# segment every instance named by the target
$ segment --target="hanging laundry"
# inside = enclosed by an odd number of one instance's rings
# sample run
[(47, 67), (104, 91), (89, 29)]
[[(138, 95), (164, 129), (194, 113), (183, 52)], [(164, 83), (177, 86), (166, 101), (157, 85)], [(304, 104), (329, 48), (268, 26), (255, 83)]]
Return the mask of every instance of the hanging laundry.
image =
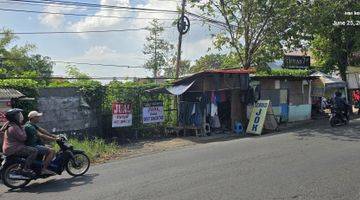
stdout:
[(210, 115), (211, 113), (211, 104), (210, 103), (206, 105), (206, 115)]
[(214, 128), (220, 128), (221, 127), (220, 120), (218, 115), (216, 115), (212, 117), (211, 123), (211, 127)]
[(215, 98), (216, 98), (216, 102), (219, 103), (221, 103), (221, 93), (219, 92), (217, 92)]
[(226, 100), (226, 95), (225, 91), (222, 91), (220, 95), (220, 99), (222, 99), (219, 101), (223, 102), (226, 102), (227, 98)]
[(192, 110), (191, 115), (194, 115), (196, 112), (196, 104), (193, 104), (193, 106)]
[(211, 96), (211, 103), (215, 103), (216, 102), (216, 98), (215, 93), (216, 92), (212, 91)]
[(211, 103), (211, 117), (212, 117), (218, 114), (218, 108), (216, 103)]

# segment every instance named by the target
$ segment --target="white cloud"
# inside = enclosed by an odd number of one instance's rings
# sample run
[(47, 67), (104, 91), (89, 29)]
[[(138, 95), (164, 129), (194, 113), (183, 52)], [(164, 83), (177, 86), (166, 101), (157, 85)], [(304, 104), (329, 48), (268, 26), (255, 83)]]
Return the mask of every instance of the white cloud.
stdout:
[[(90, 30), (103, 29), (116, 26), (116, 25), (121, 24), (119, 23), (125, 20), (120, 18), (91, 17), (87, 17), (71, 25), (70, 29), (76, 31), (83, 31)], [(94, 14), (96, 15), (113, 16), (118, 16), (120, 17), (129, 15), (129, 12), (125, 12), (113, 9), (110, 9), (102, 8), (97, 12)], [(130, 6), (130, 4), (129, 0), (100, 0), (100, 4), (108, 5), (121, 6)]]
[[(39, 17), (40, 23), (47, 26), (57, 29), (63, 25), (65, 21), (65, 19), (64, 15), (60, 14), (41, 14)], [(56, 13), (69, 13), (74, 10), (80, 11), (82, 10), (75, 7), (61, 7), (48, 5), (44, 7), (43, 11), (47, 12)]]
[[(142, 49), (148, 31), (137, 31), (135, 32), (109, 33), (103, 34), (84, 34), (78, 35), (84, 39), (89, 39), (81, 43), (88, 46), (86, 51), (81, 52), (78, 56), (64, 58), (64, 60), (83, 62), (124, 65), (142, 65), (145, 61)], [(161, 12), (127, 12), (110, 9), (100, 9), (94, 15), (104, 15), (133, 17), (142, 18), (138, 20), (130, 19), (85, 17), (77, 21), (66, 21), (65, 23), (69, 30), (74, 31), (97, 30), (133, 28), (140, 28), (149, 26), (150, 18), (169, 19), (174, 19), (178, 17), (177, 14), (168, 14)], [(207, 53), (208, 48), (212, 46), (212, 40), (210, 33), (206, 27), (202, 27), (192, 21), (191, 30), (185, 36), (183, 40), (183, 59), (195, 60)], [(92, 76), (152, 76), (149, 71), (142, 69), (133, 69), (95, 66), (86, 66), (78, 65), (80, 69)], [(142, 8), (151, 8), (171, 10), (176, 10), (179, 2), (158, 0), (149, 0), (144, 4), (130, 5), (130, 0), (98, 0), (97, 3), (121, 6), (132, 6)], [(176, 28), (165, 29), (163, 37), (176, 46), (177, 44), (178, 33)], [(170, 26), (173, 21), (169, 20), (167, 21), (160, 21), (165, 26)], [(196, 9), (189, 9), (192, 12), (201, 13)], [(63, 70), (57, 70), (58, 73)], [(145, 20), (143, 18), (149, 18)]]
[[(135, 53), (122, 53), (103, 45), (99, 45), (95, 46), (92, 46), (81, 55), (65, 59), (74, 62), (81, 62), (101, 64), (117, 65), (126, 66), (141, 66), (144, 61), (143, 56)], [(113, 67), (111, 66), (98, 66), (77, 64), (76, 66), (83, 72), (95, 77), (142, 77), (151, 76), (150, 71), (140, 68)], [(65, 75), (65, 66), (61, 63), (54, 67), (54, 73), (60, 75)]]
[[(195, 60), (199, 58), (207, 53), (209, 49), (213, 47), (212, 39), (209, 37), (200, 40), (196, 42), (184, 42), (182, 55), (183, 59)], [(217, 50), (211, 49), (210, 52), (215, 53), (213, 52), (218, 52)]]

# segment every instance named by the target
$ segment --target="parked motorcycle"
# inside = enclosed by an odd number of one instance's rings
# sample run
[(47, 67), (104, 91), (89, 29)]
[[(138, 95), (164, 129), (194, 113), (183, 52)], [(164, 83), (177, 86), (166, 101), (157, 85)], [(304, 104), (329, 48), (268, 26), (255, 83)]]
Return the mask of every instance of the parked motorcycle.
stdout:
[(330, 125), (333, 127), (339, 126), (346, 125), (349, 123), (349, 116), (348, 112), (347, 115), (343, 112), (336, 109), (332, 106), (331, 109), (331, 113), (329, 121), (330, 121)]
[[(57, 142), (60, 148), (55, 157), (49, 166), (48, 169), (59, 175), (61, 175), (65, 169), (69, 175), (76, 177), (84, 175), (89, 169), (90, 165), (90, 160), (84, 151), (78, 150), (74, 150), (72, 145), (69, 144), (67, 139), (65, 135), (60, 135), (60, 138)], [(40, 157), (32, 164), (31, 169), (36, 175), (31, 177), (24, 175), (22, 168), (25, 163), (25, 158), (13, 156), (8, 157), (2, 157), (3, 160), (0, 169), (1, 178), (6, 186), (12, 189), (16, 189), (25, 187), (30, 181), (38, 179), (47, 178), (54, 175), (43, 175), (41, 174), (43, 162), (42, 161), (42, 157)]]

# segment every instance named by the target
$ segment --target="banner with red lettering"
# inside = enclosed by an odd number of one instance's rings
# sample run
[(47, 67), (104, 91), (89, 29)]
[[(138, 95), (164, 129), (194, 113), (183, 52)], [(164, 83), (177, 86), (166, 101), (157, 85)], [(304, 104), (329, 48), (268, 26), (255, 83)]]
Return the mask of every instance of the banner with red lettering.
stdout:
[(112, 107), (112, 127), (123, 127), (132, 126), (132, 107), (130, 103), (125, 103), (113, 102)]
[(153, 123), (157, 123), (164, 122), (163, 102), (159, 101), (155, 101), (153, 102), (147, 102), (143, 103), (143, 113), (142, 111), (143, 117), (143, 122), (144, 124)]

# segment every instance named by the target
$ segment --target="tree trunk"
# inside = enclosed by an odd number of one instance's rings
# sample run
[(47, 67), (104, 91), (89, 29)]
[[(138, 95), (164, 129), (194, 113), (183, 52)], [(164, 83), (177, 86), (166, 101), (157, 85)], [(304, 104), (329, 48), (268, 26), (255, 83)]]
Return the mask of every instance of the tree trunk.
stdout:
[(343, 81), (347, 81), (347, 76), (346, 78), (347, 73), (348, 61), (348, 54), (347, 52), (343, 52), (339, 57), (338, 65), (341, 77)]

